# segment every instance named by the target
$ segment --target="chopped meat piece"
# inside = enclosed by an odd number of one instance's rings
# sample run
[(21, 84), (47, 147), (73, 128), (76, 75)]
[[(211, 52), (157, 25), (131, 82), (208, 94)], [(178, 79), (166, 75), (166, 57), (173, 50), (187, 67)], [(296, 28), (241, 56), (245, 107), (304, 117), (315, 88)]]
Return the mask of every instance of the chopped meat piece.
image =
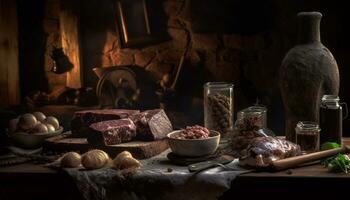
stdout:
[(94, 123), (90, 125), (87, 132), (88, 136), (88, 142), (91, 144), (108, 145), (112, 145), (119, 144), (125, 142), (131, 141), (136, 135), (136, 127), (134, 123), (129, 119), (121, 119), (119, 120), (112, 120)]
[(173, 130), (172, 125), (165, 112), (161, 109), (157, 109), (153, 110), (148, 110), (132, 116), (130, 118), (135, 124), (137, 128), (137, 138), (141, 140), (145, 140), (149, 141), (162, 139), (166, 137), (166, 135), (172, 131)]
[(174, 137), (174, 138), (179, 139), (201, 139), (208, 138), (210, 133), (208, 129), (204, 127), (196, 125), (194, 126), (189, 126), (185, 129), (179, 134), (175, 136)]
[(290, 157), (296, 156), (302, 154), (299, 145), (298, 145), (286, 140), (268, 136), (269, 137), (257, 137), (251, 140), (251, 141), (247, 148), (243, 151), (242, 155), (239, 160), (240, 164), (244, 166), (257, 167), (265, 167), (270, 165), (273, 161)]
[(98, 122), (110, 120), (114, 120), (119, 119), (126, 118), (134, 114), (139, 113), (139, 111), (137, 110), (114, 109), (106, 109), (104, 110), (88, 110), (75, 112), (74, 116), (71, 122), (71, 126), (72, 136), (75, 137), (86, 137), (86, 131), (91, 124)]

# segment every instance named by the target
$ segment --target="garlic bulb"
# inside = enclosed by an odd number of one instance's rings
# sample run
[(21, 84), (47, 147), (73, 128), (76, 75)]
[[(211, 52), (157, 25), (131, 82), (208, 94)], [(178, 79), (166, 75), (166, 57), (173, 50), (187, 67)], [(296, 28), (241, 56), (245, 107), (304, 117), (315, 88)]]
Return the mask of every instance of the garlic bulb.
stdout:
[(141, 163), (136, 159), (132, 157), (131, 153), (127, 151), (125, 151), (117, 155), (115, 159), (113, 160), (113, 164), (116, 169), (128, 169), (132, 168), (136, 169), (141, 167)]
[(133, 157), (131, 153), (127, 151), (124, 151), (120, 153), (116, 156), (115, 160), (116, 158), (117, 160), (122, 158), (123, 157)]
[(69, 152), (65, 154), (64, 154), (61, 159), (60, 163), (61, 167), (73, 168), (78, 167), (81, 163), (81, 158), (80, 154), (79, 154), (75, 152)]
[(91, 150), (87, 152), (82, 156), (81, 161), (82, 164), (84, 168), (89, 169), (98, 169), (103, 167), (108, 164), (109, 160), (109, 158), (108, 154), (101, 150), (97, 150)]

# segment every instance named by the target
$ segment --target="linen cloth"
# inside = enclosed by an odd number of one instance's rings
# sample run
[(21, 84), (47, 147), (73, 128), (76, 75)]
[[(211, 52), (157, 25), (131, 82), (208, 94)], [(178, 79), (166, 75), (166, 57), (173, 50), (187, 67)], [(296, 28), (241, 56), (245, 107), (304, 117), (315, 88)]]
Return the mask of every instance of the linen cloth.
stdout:
[(64, 169), (72, 177), (81, 193), (87, 200), (120, 200), (118, 199), (133, 200), (139, 199), (166, 200), (199, 199), (203, 200), (216, 199), (222, 195), (226, 190), (230, 189), (231, 183), (239, 174), (249, 171), (238, 166), (238, 160), (236, 159), (226, 165), (234, 170), (228, 170), (221, 167), (212, 168), (198, 173), (193, 173), (189, 172), (186, 166), (177, 166), (172, 164), (165, 156), (171, 151), (169, 150), (149, 159), (141, 160), (142, 168), (137, 171), (133, 175), (125, 177), (118, 175), (118, 171), (110, 168), (104, 168), (96, 170), (72, 169)]

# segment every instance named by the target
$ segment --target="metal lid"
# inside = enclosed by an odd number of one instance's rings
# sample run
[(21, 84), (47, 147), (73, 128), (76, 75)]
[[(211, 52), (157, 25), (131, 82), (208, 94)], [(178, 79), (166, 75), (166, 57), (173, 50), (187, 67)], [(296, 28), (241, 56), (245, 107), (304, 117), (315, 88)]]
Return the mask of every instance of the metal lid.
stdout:
[(339, 103), (340, 100), (338, 96), (336, 95), (323, 95), (321, 101), (321, 106), (324, 106), (328, 108), (336, 108), (340, 106)]

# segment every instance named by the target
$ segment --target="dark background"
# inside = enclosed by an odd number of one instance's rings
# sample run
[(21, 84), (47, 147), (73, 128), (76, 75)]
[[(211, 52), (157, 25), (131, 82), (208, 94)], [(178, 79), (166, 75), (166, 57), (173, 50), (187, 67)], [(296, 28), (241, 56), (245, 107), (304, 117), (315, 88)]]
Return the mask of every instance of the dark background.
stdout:
[[(117, 65), (135, 65), (152, 74), (156, 82), (160, 80), (163, 75), (172, 71), (177, 66), (184, 49), (189, 48), (184, 67), (178, 87), (178, 99), (174, 102), (179, 103), (179, 110), (188, 111), (188, 107), (195, 105), (189, 115), (196, 122), (201, 122), (201, 109), (202, 85), (208, 81), (227, 81), (235, 83), (235, 112), (254, 103), (257, 98), (268, 107), (268, 125), (279, 135), (283, 135), (284, 115), (278, 85), (278, 72), (280, 64), (286, 52), (296, 44), (296, 14), (301, 11), (320, 11), (323, 15), (321, 26), (321, 39), (323, 44), (330, 49), (338, 63), (340, 74), (340, 99), (345, 102), (350, 102), (350, 96), (346, 88), (350, 80), (349, 62), (350, 40), (347, 36), (350, 34), (346, 4), (341, 1), (301, 0), (190, 0), (151, 0), (149, 13), (158, 13), (164, 23), (157, 24), (160, 30), (166, 29), (168, 40), (149, 45), (131, 48), (121, 48), (114, 0), (81, 0), (80, 5), (80, 34), (84, 86), (96, 87), (97, 79), (91, 69), (97, 66), (107, 67)], [(19, 52), (21, 95), (25, 106), (25, 97), (31, 92), (37, 90), (53, 93), (65, 87), (65, 74), (58, 75), (51, 72), (52, 62), (50, 55), (53, 46), (60, 46), (60, 28), (59, 17), (62, 0), (43, 0), (35, 1), (17, 0), (18, 10)], [(350, 126), (347, 119), (344, 123), (344, 136), (350, 136)]]

